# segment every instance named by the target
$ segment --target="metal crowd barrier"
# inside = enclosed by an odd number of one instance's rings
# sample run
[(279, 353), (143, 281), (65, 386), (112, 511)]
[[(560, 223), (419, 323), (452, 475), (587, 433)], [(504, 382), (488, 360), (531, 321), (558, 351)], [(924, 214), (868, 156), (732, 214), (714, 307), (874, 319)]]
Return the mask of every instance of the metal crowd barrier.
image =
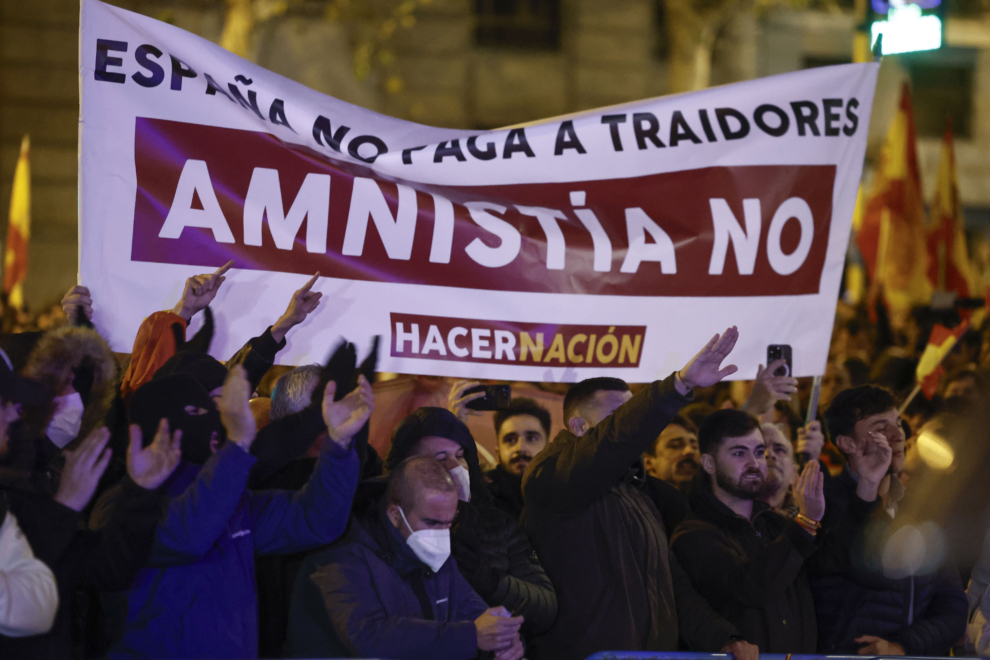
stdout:
[[(732, 654), (715, 653), (669, 652), (605, 651), (588, 656), (585, 660), (734, 660)], [(895, 656), (848, 656), (807, 654), (778, 654), (760, 653), (760, 660), (874, 660), (878, 658), (894, 658)], [(896, 656), (898, 660), (931, 660), (931, 658), (922, 658), (907, 656)]]

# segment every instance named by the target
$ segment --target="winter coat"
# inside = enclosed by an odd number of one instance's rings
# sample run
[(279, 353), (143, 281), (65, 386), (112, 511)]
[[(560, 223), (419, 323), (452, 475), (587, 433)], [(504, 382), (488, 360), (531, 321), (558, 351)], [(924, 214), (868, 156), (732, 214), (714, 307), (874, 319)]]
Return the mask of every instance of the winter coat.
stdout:
[(798, 525), (773, 511), (764, 503), (755, 501), (752, 522), (736, 514), (709, 491), (697, 493), (693, 500), (693, 517), (680, 525), (672, 537), (672, 548), (698, 591), (716, 610), (736, 627), (747, 641), (758, 646), (761, 653), (815, 653), (817, 649), (817, 628), (811, 588), (805, 569), (805, 560), (816, 551), (815, 539)]
[(143, 489), (126, 476), (120, 485), (121, 495), (109, 515), (108, 524), (99, 531), (79, 529), (81, 514), (57, 502), (45, 493), (9, 492), (10, 509), (24, 522), (22, 527), (38, 558), (52, 568), (57, 582), (60, 605), (52, 630), (46, 634), (16, 639), (0, 639), (0, 657), (15, 658), (67, 659), (74, 657), (72, 633), (74, 610), (74, 595), (77, 590), (87, 588), (110, 592), (129, 588), (141, 566), (146, 563), (153, 541), (163, 498), (160, 492)]
[(531, 463), (524, 476), (524, 525), (557, 592), (559, 610), (551, 631), (532, 642), (539, 656), (556, 660), (578, 660), (603, 650), (646, 651), (676, 651), (680, 639), (696, 651), (718, 652), (738, 632), (697, 594), (669, 547), (661, 515), (640, 480), (633, 482), (630, 470), (688, 399), (676, 392), (673, 376), (645, 388), (581, 438), (564, 429)]
[(203, 466), (182, 463), (164, 487), (170, 499), (159, 527), (147, 567), (141, 570), (130, 591), (125, 635), (112, 649), (109, 657), (224, 658), (254, 658), (258, 650), (257, 607), (254, 568), (254, 555), (298, 552), (332, 542), (345, 528), (358, 473), (358, 460), (354, 449), (343, 450), (333, 443), (322, 455), (310, 481), (302, 491), (247, 491), (245, 485), (255, 458), (230, 441)]
[(549, 630), (557, 614), (558, 602), (553, 586), (523, 530), (515, 519), (494, 506), (491, 500), (458, 503), (458, 514), (451, 531), (452, 553), (461, 573), (482, 599), (492, 607), (502, 605), (507, 609), (524, 617), (522, 632), (527, 638), (544, 633)]
[(522, 477), (510, 473), (500, 464), (485, 474), (495, 506), (506, 513), (515, 520), (520, 520), (523, 508), (522, 485)]
[[(879, 564), (881, 549), (870, 548), (865, 537), (865, 527), (869, 524), (870, 537), (880, 537), (891, 522), (889, 515), (878, 504), (868, 517), (860, 516), (858, 541), (851, 543), (841, 562), (812, 570), (812, 584), (819, 627), (819, 652), (831, 654), (855, 654), (861, 645), (854, 640), (862, 635), (871, 635), (900, 644), (909, 656), (943, 656), (964, 635), (967, 618), (967, 600), (957, 571), (944, 569), (932, 574), (895, 578), (885, 576)], [(828, 530), (856, 518), (850, 503), (855, 500), (856, 480), (847, 467), (826, 489), (826, 514), (822, 525)]]
[(404, 660), (470, 660), (478, 654), (475, 621), (488, 607), (460, 574), (453, 559), (448, 559), (436, 574), (418, 559), (385, 515), (382, 506), (376, 505), (368, 514), (352, 521), (347, 536), (335, 545), (312, 554), (303, 565), (296, 584), (289, 622), (289, 648), (291, 657), (377, 657)]
[(41, 634), (51, 629), (59, 603), (57, 588), (52, 571), (33, 554), (31, 547), (18, 525), (16, 517), (9, 511), (5, 514), (0, 530), (0, 639), (3, 643), (10, 641), (4, 637), (19, 637)]

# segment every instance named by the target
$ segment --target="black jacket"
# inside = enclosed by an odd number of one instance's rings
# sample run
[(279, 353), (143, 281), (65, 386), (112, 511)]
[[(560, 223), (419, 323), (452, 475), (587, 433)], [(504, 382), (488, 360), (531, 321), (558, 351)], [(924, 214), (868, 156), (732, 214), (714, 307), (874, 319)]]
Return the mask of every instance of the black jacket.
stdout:
[(491, 495), (495, 506), (515, 520), (520, 520), (523, 508), (522, 483), (522, 476), (511, 474), (500, 463), (496, 468), (486, 473), (485, 477), (488, 482)]
[(75, 657), (73, 636), (74, 598), (77, 590), (89, 588), (109, 592), (128, 588), (147, 559), (153, 542), (163, 500), (161, 492), (145, 490), (126, 477), (121, 482), (121, 498), (110, 515), (108, 525), (98, 532), (79, 529), (81, 515), (42, 493), (8, 492), (9, 509), (15, 514), (36, 556), (51, 568), (56, 578), (60, 602), (53, 629), (46, 634), (22, 638), (0, 637), (0, 657), (54, 659)]
[(811, 587), (804, 568), (805, 560), (816, 551), (815, 539), (795, 523), (774, 512), (763, 502), (755, 502), (752, 522), (736, 514), (709, 491), (698, 492), (693, 499), (694, 517), (680, 525), (672, 538), (672, 547), (695, 587), (721, 615), (734, 624), (747, 641), (758, 646), (761, 653), (815, 653), (817, 649), (817, 628)]
[(945, 569), (932, 573), (899, 578), (885, 576), (880, 564), (883, 548), (870, 543), (870, 539), (882, 539), (893, 522), (882, 506), (876, 505), (865, 511), (856, 503), (861, 502), (854, 494), (858, 483), (847, 468), (826, 487), (826, 513), (823, 524), (828, 532), (848, 526), (855, 540), (838, 560), (821, 566), (813, 565), (812, 581), (819, 628), (819, 652), (831, 654), (855, 654), (861, 645), (854, 640), (863, 635), (871, 635), (900, 644), (909, 656), (944, 656), (965, 632), (968, 606), (958, 571)]
[(584, 436), (578, 437), (564, 429), (531, 463), (524, 477), (524, 525), (557, 592), (559, 607), (557, 619), (548, 633), (532, 642), (540, 656), (557, 660), (582, 659), (602, 650), (648, 651), (676, 651), (680, 639), (696, 651), (718, 652), (738, 632), (698, 595), (670, 549), (660, 513), (643, 486), (643, 481), (631, 479), (632, 467), (688, 399), (675, 392), (673, 376), (645, 388)]

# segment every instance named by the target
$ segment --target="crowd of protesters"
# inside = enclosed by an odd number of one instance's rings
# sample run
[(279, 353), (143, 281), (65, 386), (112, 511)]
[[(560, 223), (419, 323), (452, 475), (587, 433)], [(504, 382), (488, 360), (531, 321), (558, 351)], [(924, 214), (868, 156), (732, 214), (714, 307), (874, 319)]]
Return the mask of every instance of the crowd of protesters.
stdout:
[[(175, 308), (145, 318), (122, 365), (92, 323), (94, 301), (86, 287), (73, 287), (62, 301), (63, 326), (0, 336), (0, 658), (163, 658), (340, 657), (580, 660), (600, 650), (730, 652), (739, 660), (755, 660), (760, 653), (940, 656), (990, 651), (990, 543), (980, 469), (985, 463), (984, 370), (990, 366), (990, 332), (968, 331), (948, 359), (937, 396), (910, 401), (915, 367), (932, 322), (959, 322), (957, 310), (919, 310), (892, 323), (882, 305), (863, 310), (840, 305), (818, 415), (809, 415), (809, 383), (781, 374), (782, 360), (763, 366), (752, 381), (729, 381), (736, 328), (715, 336), (677, 372), (646, 386), (598, 376), (569, 386), (562, 401), (564, 428), (553, 428), (550, 411), (532, 399), (517, 398), (494, 415), (498, 464), (485, 471), (467, 422), (474, 382), (453, 383), (447, 407), (420, 407), (396, 425), (382, 457), (369, 442), (378, 346), (362, 363), (349, 342), (335, 347), (326, 363), (284, 372), (265, 401), (256, 394), (292, 329), (321, 307), (314, 278), (291, 296), (286, 311), (223, 363), (208, 355), (215, 324), (209, 306), (224, 283), (226, 268), (189, 279)], [(203, 328), (190, 337), (186, 328), (198, 314)]]

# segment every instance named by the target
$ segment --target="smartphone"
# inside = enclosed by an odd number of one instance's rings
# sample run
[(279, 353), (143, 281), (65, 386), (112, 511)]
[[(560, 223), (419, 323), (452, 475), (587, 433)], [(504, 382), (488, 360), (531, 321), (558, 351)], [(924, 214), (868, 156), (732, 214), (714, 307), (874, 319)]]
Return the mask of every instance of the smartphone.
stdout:
[(509, 408), (511, 399), (511, 385), (483, 385), (466, 390), (463, 394), (465, 396), (480, 392), (485, 392), (485, 396), (479, 398), (467, 403), (466, 407), (473, 410), (484, 411), (504, 410)]
[(786, 365), (778, 368), (772, 376), (792, 376), (793, 372), (792, 367), (792, 350), (790, 345), (769, 345), (767, 348), (767, 365), (781, 359), (786, 359)]

